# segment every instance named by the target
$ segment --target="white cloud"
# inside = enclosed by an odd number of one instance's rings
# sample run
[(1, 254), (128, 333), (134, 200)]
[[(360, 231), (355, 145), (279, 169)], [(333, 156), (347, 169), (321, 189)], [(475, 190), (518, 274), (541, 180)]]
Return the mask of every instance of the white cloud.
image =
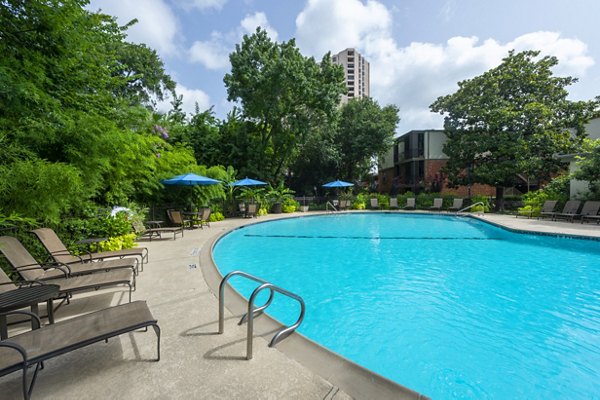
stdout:
[(266, 16), (264, 12), (255, 12), (257, 13), (247, 15), (241, 22), (240, 24), (243, 33), (240, 37), (244, 34), (253, 34), (256, 30), (257, 27), (262, 27), (273, 41), (277, 41), (278, 37), (278, 33), (275, 29), (271, 27)]
[(328, 51), (336, 53), (346, 48), (353, 47), (360, 47), (369, 41), (390, 36), (389, 31), (391, 24), (391, 15), (384, 5), (376, 1), (369, 1), (365, 4), (358, 0), (309, 0), (307, 5), (296, 19), (297, 32), (296, 36), (299, 47), (309, 54), (318, 58)]
[[(199, 109), (201, 112), (210, 108), (211, 105), (209, 96), (203, 91), (199, 89), (191, 89), (177, 83), (176, 91), (177, 95), (182, 97), (183, 102), (182, 107), (183, 111), (189, 114), (195, 114), (196, 104), (198, 104)], [(163, 101), (157, 103), (157, 108), (159, 112), (165, 113), (172, 109), (171, 101), (174, 99), (168, 94)]]
[(142, 7), (139, 1), (133, 0), (93, 0), (87, 8), (94, 11), (99, 9), (104, 13), (117, 17), (118, 24), (123, 25), (136, 18), (140, 21), (127, 30), (127, 40), (136, 43), (143, 43), (156, 50), (163, 56), (176, 54), (177, 48), (176, 41), (179, 34), (177, 18), (171, 9), (164, 0), (145, 0)]
[(195, 41), (189, 51), (189, 61), (195, 63), (199, 63), (210, 69), (215, 70), (227, 68), (229, 64), (228, 53), (229, 55), (229, 50), (223, 42), (221, 35), (214, 31), (209, 41)]
[(276, 41), (278, 37), (277, 31), (271, 27), (265, 14), (261, 12), (247, 15), (241, 22), (239, 26), (230, 32), (224, 33), (213, 31), (209, 40), (194, 42), (188, 53), (190, 62), (199, 63), (209, 69), (217, 70), (229, 67), (229, 54), (235, 49), (235, 44), (240, 42), (243, 35), (254, 33), (259, 26), (264, 29), (272, 40)]
[[(403, 133), (412, 129), (442, 128), (442, 117), (429, 111), (429, 106), (437, 97), (455, 92), (459, 81), (477, 76), (498, 65), (511, 49), (518, 51), (529, 50), (540, 50), (543, 55), (555, 55), (560, 61), (555, 73), (560, 76), (568, 75), (581, 78), (595, 62), (588, 54), (586, 44), (577, 39), (565, 38), (555, 32), (534, 32), (520, 36), (507, 43), (501, 43), (493, 39), (481, 40), (476, 37), (453, 37), (442, 43), (426, 43), (414, 42), (405, 47), (400, 47), (393, 38), (391, 31), (391, 13), (379, 1), (369, 0), (365, 3), (358, 0), (309, 0), (305, 8), (296, 18), (298, 44), (303, 52), (319, 58), (328, 51), (335, 53), (349, 47), (354, 47), (366, 57), (371, 67), (371, 96), (381, 104), (395, 104), (399, 106), (401, 121), (397, 133)], [(450, 10), (452, 1), (447, 4)]]
[(186, 0), (183, 4), (184, 8), (188, 9), (193, 8), (203, 11), (211, 9), (221, 10), (225, 3), (227, 3), (227, 0)]

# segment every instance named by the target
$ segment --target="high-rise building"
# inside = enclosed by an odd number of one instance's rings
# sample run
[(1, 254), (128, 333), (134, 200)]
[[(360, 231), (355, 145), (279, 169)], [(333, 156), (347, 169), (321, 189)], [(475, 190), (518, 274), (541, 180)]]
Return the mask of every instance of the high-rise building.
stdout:
[(340, 65), (344, 68), (347, 90), (347, 94), (342, 96), (341, 103), (347, 103), (349, 99), (355, 98), (370, 97), (370, 66), (368, 61), (366, 61), (364, 57), (353, 48), (348, 48), (333, 56), (332, 58), (333, 63)]

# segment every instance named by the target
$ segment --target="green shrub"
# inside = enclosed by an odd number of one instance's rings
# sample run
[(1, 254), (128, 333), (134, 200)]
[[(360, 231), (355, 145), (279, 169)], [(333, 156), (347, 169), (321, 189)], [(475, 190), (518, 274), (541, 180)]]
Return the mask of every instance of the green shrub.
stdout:
[(268, 215), (268, 211), (266, 206), (262, 206), (262, 204), (257, 213), (257, 216), (261, 216)]
[(282, 212), (285, 213), (292, 213), (296, 211), (299, 207), (299, 203), (292, 198), (285, 198), (282, 203)]
[(363, 192), (362, 192), (358, 194), (357, 194), (353, 202), (352, 203), (352, 209), (357, 210), (362, 210), (366, 209), (367, 199), (368, 194)]
[(210, 213), (209, 222), (214, 222), (221, 221), (225, 219), (224, 215), (219, 211), (215, 211)]
[(489, 197), (481, 195), (476, 195), (471, 197), (471, 204), (476, 204), (474, 203), (480, 202), (484, 204), (483, 206), (476, 206), (470, 209), (469, 210), (469, 211), (474, 212), (490, 212), (491, 208), (491, 205), (489, 201)]
[(110, 237), (107, 241), (99, 242), (94, 250), (101, 251), (115, 251), (123, 249), (133, 248), (135, 244), (136, 235), (133, 233), (129, 233), (124, 235), (114, 237)]

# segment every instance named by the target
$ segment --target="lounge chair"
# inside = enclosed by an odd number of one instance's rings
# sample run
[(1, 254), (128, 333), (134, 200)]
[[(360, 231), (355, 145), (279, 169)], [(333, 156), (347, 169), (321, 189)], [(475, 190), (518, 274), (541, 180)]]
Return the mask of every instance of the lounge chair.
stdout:
[[(129, 288), (129, 301), (131, 301), (131, 296), (135, 281), (135, 273), (127, 270), (117, 270), (99, 273), (89, 273), (85, 275), (71, 275), (71, 266), (61, 265), (60, 264), (55, 267), (44, 269), (31, 255), (18, 239), (8, 236), (2, 236), (0, 239), (0, 250), (8, 261), (15, 272), (18, 273), (22, 280), (29, 282), (37, 282), (42, 281), (60, 286), (59, 296), (65, 296), (69, 297), (74, 293), (92, 290), (119, 285), (127, 285)], [(94, 263), (90, 263), (90, 267), (94, 267)], [(98, 271), (87, 271), (90, 272), (100, 272)]]
[(396, 198), (390, 198), (389, 201), (389, 208), (392, 209), (398, 209), (398, 199)]
[(248, 218), (252, 218), (257, 216), (257, 204), (255, 203), (251, 203), (247, 205), (246, 209), (246, 213), (245, 217)]
[[(548, 216), (551, 217), (558, 202), (557, 200), (547, 200), (543, 203), (538, 219)], [(521, 216), (526, 216), (530, 219), (533, 215), (534, 210), (532, 207), (530, 210), (524, 211), (518, 211), (516, 217)]]
[(132, 226), (134, 231), (140, 239), (141, 238), (147, 237), (151, 242), (153, 238), (162, 239), (162, 234), (165, 233), (173, 234), (173, 239), (176, 240), (177, 234), (181, 234), (183, 238), (184, 232), (183, 227), (165, 227), (159, 226), (149, 227), (148, 225), (139, 223), (133, 223)]
[(370, 205), (372, 209), (379, 209), (380, 207), (377, 198), (371, 198), (370, 201)]
[(240, 202), (239, 204), (238, 202), (238, 216), (246, 217), (246, 205), (244, 202)]
[(562, 212), (556, 212), (552, 213), (552, 220), (562, 219), (566, 219), (572, 222), (574, 218), (578, 215), (578, 211), (582, 201), (576, 200), (568, 200), (563, 208)]
[[(145, 301), (136, 301), (68, 319), (14, 336), (0, 342), (0, 377), (13, 372), (21, 371), (23, 396), (26, 400), (30, 398), (41, 364), (47, 360), (113, 337), (144, 328), (152, 327), (157, 335), (157, 356), (156, 361), (160, 361), (160, 329)], [(27, 371), (31, 366), (35, 366), (31, 383), (27, 384)], [(39, 322), (39, 318), (33, 313), (20, 311), (19, 314), (27, 314)], [(86, 397), (83, 391), (81, 397)], [(77, 379), (72, 377), (68, 380)]]
[(211, 213), (211, 209), (209, 208), (203, 208), (200, 214), (198, 221), (200, 227), (203, 228), (204, 226), (209, 227), (210, 227), (210, 221), (209, 221)]
[(405, 207), (402, 209), (407, 210), (414, 210), (416, 207), (416, 199), (414, 198), (407, 198)]
[(339, 204), (338, 208), (340, 211), (345, 210), (347, 210), (348, 206), (349, 200), (339, 200)]
[(139, 258), (141, 269), (143, 272), (144, 262), (148, 262), (148, 250), (144, 247), (140, 247), (128, 249), (124, 249), (115, 251), (106, 251), (94, 253), (89, 253), (79, 256), (73, 255), (67, 248), (55, 232), (49, 228), (40, 228), (32, 231), (57, 263), (70, 264), (102, 260), (113, 258), (117, 258), (134, 257)]
[(190, 229), (194, 227), (193, 220), (184, 218), (182, 212), (177, 210), (167, 210), (167, 214), (169, 218), (171, 224), (177, 227), (181, 227), (182, 229), (189, 228), (191, 228)]
[(582, 224), (584, 219), (591, 216), (593, 220), (600, 209), (600, 201), (586, 201), (583, 206), (580, 212), (570, 218), (573, 223), (573, 219), (577, 218), (581, 219)]
[[(104, 273), (109, 271), (126, 270), (133, 272), (133, 284), (135, 289), (135, 275), (137, 267), (137, 261), (132, 258), (122, 258), (124, 259), (100, 261), (89, 263), (82, 262), (70, 264), (55, 263), (44, 265), (44, 267), (52, 267), (54, 272), (47, 271), (47, 277), (70, 277), (95, 273)], [(0, 239), (0, 249), (16, 270), (31, 267), (37, 268), (38, 263), (23, 246), (18, 239), (10, 236), (2, 236)]]
[(443, 199), (441, 198), (434, 198), (433, 205), (430, 207), (429, 208), (430, 211), (441, 211), (443, 203)]
[(456, 198), (453, 200), (453, 204), (447, 209), (448, 212), (453, 211), (457, 212), (461, 210), (463, 207), (464, 199), (460, 198)]

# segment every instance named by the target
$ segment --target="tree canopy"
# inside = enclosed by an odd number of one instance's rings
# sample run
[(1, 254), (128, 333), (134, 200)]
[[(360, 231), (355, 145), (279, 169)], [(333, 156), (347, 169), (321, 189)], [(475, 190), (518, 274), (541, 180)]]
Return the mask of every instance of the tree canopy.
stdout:
[(576, 179), (587, 181), (589, 190), (591, 195), (594, 199), (600, 200), (600, 139), (595, 140), (586, 140), (583, 147), (583, 154), (579, 156), (579, 160), (577, 162), (578, 169), (573, 174)]
[(452, 184), (480, 183), (496, 186), (498, 206), (502, 207), (503, 187), (515, 185), (519, 175), (544, 180), (563, 167), (555, 155), (573, 152), (580, 144), (584, 133), (584, 125), (598, 111), (599, 99), (588, 101), (569, 101), (567, 87), (576, 82), (577, 78), (553, 76), (552, 68), (558, 64), (557, 57), (540, 57), (538, 51), (526, 51), (518, 53), (511, 51), (500, 65), (474, 78), (459, 82), (459, 89), (453, 94), (440, 97), (430, 106), (431, 110), (444, 115), (444, 127), (448, 139), (443, 151), (450, 157), (445, 169)]
[(298, 146), (306, 143), (312, 130), (322, 124), (332, 123), (341, 95), (345, 90), (343, 70), (332, 63), (330, 55), (326, 54), (320, 63), (301, 54), (293, 39), (287, 42), (277, 43), (270, 40), (266, 31), (259, 28), (252, 36), (245, 35), (241, 44), (236, 45), (236, 49), (230, 56), (231, 72), (225, 75), (224, 81), (228, 91), (228, 100), (240, 103), (244, 118), (253, 122), (254, 128), (246, 132), (251, 138), (256, 155), (256, 173), (274, 184), (280, 180), (298, 155)]
[(398, 115), (399, 109), (394, 105), (389, 105), (382, 108), (376, 101), (370, 98), (352, 99), (342, 107), (339, 128), (334, 138), (340, 149), (341, 157), (340, 173), (339, 177), (345, 179), (364, 178), (370, 171), (379, 157), (389, 150), (393, 143), (393, 137), (397, 125), (400, 119)]
[(160, 180), (183, 171), (199, 169), (189, 145), (169, 140), (169, 121), (152, 110), (152, 98), (161, 98), (165, 92), (173, 89), (174, 83), (164, 70), (163, 63), (153, 49), (125, 42), (125, 27), (119, 27), (112, 16), (86, 11), (84, 0), (2, 0), (0, 4), (0, 157), (0, 214), (16, 213), (48, 222), (59, 221), (62, 215), (75, 216), (89, 204), (112, 205), (133, 201), (148, 202), (161, 192)]

